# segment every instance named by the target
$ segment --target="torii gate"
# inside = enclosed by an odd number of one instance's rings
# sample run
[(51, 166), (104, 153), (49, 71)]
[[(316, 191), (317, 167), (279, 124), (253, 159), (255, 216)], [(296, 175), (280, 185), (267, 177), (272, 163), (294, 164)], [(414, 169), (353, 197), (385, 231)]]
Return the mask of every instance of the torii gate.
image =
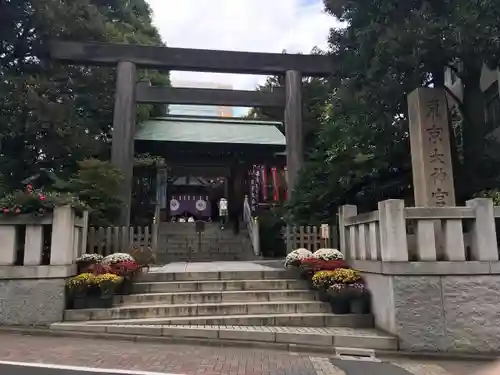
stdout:
[[(303, 163), (302, 88), (302, 77), (326, 77), (332, 73), (332, 66), (329, 56), (320, 55), (282, 54), (174, 48), (124, 44), (94, 43), (86, 43), (66, 41), (51, 41), (49, 45), (50, 58), (68, 62), (68, 63), (117, 67), (116, 90), (114, 110), (111, 161), (123, 173), (125, 180), (119, 193), (123, 202), (121, 218), (121, 225), (129, 227), (132, 187), (135, 127), (136, 123), (136, 103), (192, 104), (203, 105), (247, 106), (256, 107), (263, 106), (284, 107), (284, 117), (287, 146), (288, 191), (292, 191)], [(137, 68), (206, 72), (269, 75), (285, 75), (285, 90), (270, 92), (212, 89), (152, 87), (137, 82)]]

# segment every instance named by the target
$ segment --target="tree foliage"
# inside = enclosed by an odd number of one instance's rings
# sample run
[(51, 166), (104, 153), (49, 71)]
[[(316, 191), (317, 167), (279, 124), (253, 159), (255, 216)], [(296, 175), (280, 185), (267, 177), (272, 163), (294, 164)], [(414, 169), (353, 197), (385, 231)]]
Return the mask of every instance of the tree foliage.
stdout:
[[(298, 222), (319, 222), (333, 220), (339, 205), (347, 203), (357, 204), (362, 209), (372, 209), (377, 201), (386, 198), (412, 198), (411, 162), (408, 138), (407, 95), (418, 86), (444, 87), (444, 69), (451, 68), (464, 85), (464, 97), (457, 104), (459, 120), (451, 133), (462, 136), (463, 147), (460, 154), (454, 154), (455, 170), (458, 174), (457, 185), (459, 198), (463, 199), (500, 181), (495, 162), (484, 153), (488, 141), (486, 135), (491, 129), (484, 119), (484, 97), (480, 87), (481, 70), (485, 61), (491, 69), (498, 67), (500, 54), (499, 24), (500, 10), (495, 1), (435, 0), (431, 1), (361, 0), (325, 0), (326, 10), (348, 25), (342, 28), (333, 28), (329, 38), (335, 74), (330, 78), (330, 100), (324, 110), (322, 130), (317, 134), (315, 151), (301, 174), (296, 190), (288, 207), (293, 219)], [(458, 150), (456, 139), (452, 139), (454, 151)], [(450, 110), (456, 98), (450, 95)]]
[[(69, 176), (77, 167), (77, 162), (89, 157), (109, 158), (115, 81), (115, 71), (111, 68), (67, 65), (47, 59), (47, 40), (54, 38), (79, 41), (97, 41), (162, 45), (158, 32), (152, 25), (151, 10), (144, 0), (7, 0), (0, 3), (0, 93), (3, 99), (0, 103), (0, 170), (8, 187), (16, 188), (25, 177), (35, 174), (42, 168), (53, 170), (62, 178)], [(168, 84), (168, 74), (141, 71), (141, 76), (147, 76), (158, 84)], [(140, 106), (138, 118), (143, 119), (162, 111), (162, 107)]]
[(66, 181), (60, 181), (53, 186), (57, 191), (61, 191), (76, 197), (89, 208), (89, 225), (94, 226), (108, 226), (116, 224), (120, 216), (122, 201), (117, 197), (116, 193), (123, 181), (123, 177), (120, 172), (108, 162), (101, 161), (96, 159), (88, 159), (78, 163), (78, 170)]

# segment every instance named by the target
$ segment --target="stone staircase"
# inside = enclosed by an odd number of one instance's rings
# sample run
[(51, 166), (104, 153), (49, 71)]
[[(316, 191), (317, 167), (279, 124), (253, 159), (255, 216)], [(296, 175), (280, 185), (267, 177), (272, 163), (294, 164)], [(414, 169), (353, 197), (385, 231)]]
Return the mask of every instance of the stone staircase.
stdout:
[(127, 296), (116, 296), (115, 307), (110, 309), (68, 310), (64, 313), (64, 322), (50, 325), (52, 331), (81, 332), (102, 335), (124, 335), (139, 338), (152, 337), (179, 340), (198, 340), (204, 343), (256, 345), (275, 346), (306, 345), (308, 349), (333, 350), (337, 347), (359, 348), (381, 350), (397, 350), (397, 339), (373, 329), (373, 317), (369, 315), (335, 315), (330, 312), (329, 305), (317, 300), (315, 293), (307, 289), (305, 282), (297, 279), (295, 274), (287, 271), (276, 270), (272, 271), (187, 272), (175, 273), (150, 273), (143, 275), (142, 279), (134, 285), (134, 293)]
[(218, 223), (205, 223), (205, 229), (200, 238), (196, 232), (194, 223), (162, 223), (159, 228), (158, 249), (156, 256), (157, 263), (164, 264), (169, 262), (194, 261), (241, 261), (257, 259), (253, 252), (252, 244), (245, 226), (242, 222), (240, 226), (240, 233), (237, 235), (234, 234), (231, 227), (221, 230)]

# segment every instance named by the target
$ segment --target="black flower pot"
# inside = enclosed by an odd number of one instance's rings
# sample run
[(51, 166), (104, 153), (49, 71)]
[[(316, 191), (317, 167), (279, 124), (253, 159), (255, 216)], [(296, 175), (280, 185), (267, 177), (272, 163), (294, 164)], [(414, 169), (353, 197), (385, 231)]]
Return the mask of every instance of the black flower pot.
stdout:
[(316, 290), (316, 289), (313, 285), (312, 279), (308, 279), (308, 284), (307, 282), (309, 290)]
[(86, 303), (87, 301), (86, 308), (91, 309), (96, 309), (111, 308), (113, 305), (113, 300), (111, 295), (107, 296), (91, 296), (87, 298)]
[(318, 293), (318, 299), (322, 302), (330, 302), (330, 297), (326, 291), (324, 290), (319, 290)]
[(86, 296), (82, 295), (77, 295), (79, 296), (74, 296), (71, 300), (70, 305), (71, 303), (71, 309), (83, 309), (87, 308), (87, 300)]
[(350, 307), (351, 313), (356, 314), (369, 314), (371, 309), (371, 305), (369, 295), (364, 295), (357, 297), (353, 298), (350, 302)]
[(331, 307), (332, 313), (337, 314), (349, 314), (350, 312), (350, 303), (349, 299), (341, 297), (332, 297), (329, 302)]
[(132, 293), (133, 285), (133, 281), (127, 278), (124, 278), (122, 282), (119, 285), (115, 293), (118, 295), (129, 295)]

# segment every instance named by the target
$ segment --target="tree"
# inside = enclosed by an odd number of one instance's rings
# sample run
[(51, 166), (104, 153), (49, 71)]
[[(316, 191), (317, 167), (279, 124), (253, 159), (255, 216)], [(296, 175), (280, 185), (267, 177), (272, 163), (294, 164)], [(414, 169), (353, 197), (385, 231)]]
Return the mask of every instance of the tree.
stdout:
[[(498, 164), (483, 152), (488, 142), (485, 136), (489, 129), (484, 118), (483, 94), (480, 88), (480, 75), (484, 61), (493, 69), (498, 66), (500, 52), (498, 34), (500, 10), (492, 1), (473, 2), (462, 0), (446, 1), (344, 0), (325, 0), (325, 9), (348, 26), (332, 30), (329, 40), (334, 68), (328, 84), (334, 88), (330, 93), (330, 102), (324, 109), (322, 130), (318, 135), (313, 155), (303, 170), (291, 202), (288, 204), (289, 212), (296, 222), (308, 223), (332, 220), (339, 205), (347, 203), (357, 204), (362, 210), (373, 209), (377, 201), (388, 198), (412, 199), (410, 154), (408, 138), (407, 95), (416, 88), (422, 86), (444, 87), (444, 73), (446, 68), (451, 68), (464, 84), (464, 97), (455, 108), (451, 104), (456, 99), (450, 93), (450, 105), (452, 134), (463, 138), (463, 148), (460, 155), (454, 154), (455, 171), (459, 172), (457, 184), (459, 199), (463, 200), (499, 181)], [(452, 138), (452, 147), (458, 151), (457, 142)]]
[(89, 221), (89, 226), (109, 226), (117, 223), (120, 213), (122, 202), (115, 194), (123, 181), (123, 177), (118, 169), (114, 168), (110, 163), (94, 159), (88, 159), (78, 163), (78, 170), (70, 177), (68, 181), (59, 181), (55, 184), (54, 188), (59, 191), (64, 192), (76, 197), (87, 206), (90, 208)]
[(484, 117), (484, 96), (479, 85), (484, 62), (491, 68), (498, 68), (500, 60), (499, 20), (500, 12), (497, 2), (488, 0), (474, 2), (463, 0), (404, 1), (386, 0), (343, 0), (339, 1), (325, 0), (325, 9), (340, 20), (348, 23), (347, 29), (332, 29), (330, 40), (338, 74), (336, 83), (341, 84), (348, 78), (364, 100), (373, 110), (375, 116), (379, 116), (381, 110), (403, 118), (401, 124), (406, 125), (406, 95), (416, 87), (432, 85), (436, 87), (444, 87), (444, 70), (449, 67), (460, 78), (464, 86), (464, 99), (458, 102), (458, 108), (463, 119), (462, 123), (464, 175), (469, 184), (462, 195), (467, 196), (487, 183), (476, 166), (484, 162), (485, 137), (489, 130)]
[[(15, 189), (25, 177), (35, 174), (42, 168), (54, 170), (62, 178), (68, 177), (77, 167), (77, 162), (89, 157), (109, 158), (115, 80), (114, 69), (108, 68), (66, 65), (46, 59), (46, 41), (52, 38), (67, 39), (79, 41), (103, 41), (163, 45), (156, 29), (152, 26), (151, 11), (145, 0), (6, 0), (0, 4), (0, 93), (4, 99), (0, 103), (0, 170), (8, 186)], [(168, 84), (168, 75), (152, 71), (141, 72), (142, 76), (148, 75), (154, 83)], [(141, 105), (138, 115), (139, 120), (158, 114), (161, 108)]]

